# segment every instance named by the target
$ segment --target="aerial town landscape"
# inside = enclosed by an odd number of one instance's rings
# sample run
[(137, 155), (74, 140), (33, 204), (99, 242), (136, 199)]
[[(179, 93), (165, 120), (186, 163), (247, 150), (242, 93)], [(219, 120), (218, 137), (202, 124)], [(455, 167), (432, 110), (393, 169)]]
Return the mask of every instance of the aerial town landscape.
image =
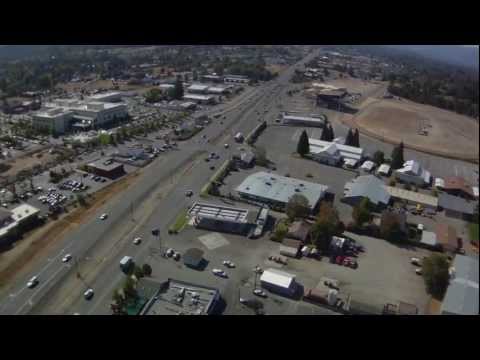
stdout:
[(388, 46), (302, 45), (172, 45), (168, 46), (0, 45), (0, 315), (479, 315), (479, 173), (478, 46), (474, 68), (423, 58), (420, 53)]

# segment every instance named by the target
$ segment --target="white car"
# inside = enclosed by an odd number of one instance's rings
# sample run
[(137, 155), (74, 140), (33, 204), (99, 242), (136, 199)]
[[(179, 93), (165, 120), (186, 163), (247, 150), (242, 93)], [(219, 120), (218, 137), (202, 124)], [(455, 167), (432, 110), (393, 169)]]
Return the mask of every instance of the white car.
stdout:
[(224, 144), (224, 146), (227, 150), (229, 148), (229, 144)]
[(27, 287), (30, 288), (34, 288), (39, 282), (38, 278), (36, 277), (38, 276), (35, 276), (31, 278), (27, 283)]
[(104, 220), (107, 219), (108, 215), (108, 214), (105, 213), (100, 216), (100, 220)]
[(224, 278), (228, 277), (225, 271), (224, 271), (220, 269), (212, 269), (212, 273), (217, 276)]
[(418, 258), (412, 257), (411, 260), (411, 264), (418, 266), (421, 266), (421, 260)]
[(142, 240), (141, 237), (137, 237), (133, 240), (133, 244), (135, 245), (139, 245), (140, 244)]
[(266, 298), (267, 296), (266, 292), (260, 289), (255, 289), (254, 291), (253, 289), (253, 294), (260, 297)]
[(421, 268), (417, 268), (415, 271), (417, 275), (422, 275), (422, 269)]
[(168, 248), (170, 249), (167, 249), (166, 254), (167, 257), (172, 257), (174, 254), (175, 253), (173, 249), (172, 248)]
[(175, 261), (179, 261), (181, 256), (180, 253), (176, 252), (174, 252), (173, 257), (173, 258)]
[(65, 263), (66, 263), (72, 259), (72, 255), (71, 254), (67, 254), (62, 258), (62, 262)]
[(235, 264), (232, 262), (228, 260), (224, 260), (223, 263), (223, 265), (229, 268), (235, 268)]
[(90, 288), (84, 292), (84, 297), (86, 300), (90, 300), (93, 297), (94, 293), (93, 289)]

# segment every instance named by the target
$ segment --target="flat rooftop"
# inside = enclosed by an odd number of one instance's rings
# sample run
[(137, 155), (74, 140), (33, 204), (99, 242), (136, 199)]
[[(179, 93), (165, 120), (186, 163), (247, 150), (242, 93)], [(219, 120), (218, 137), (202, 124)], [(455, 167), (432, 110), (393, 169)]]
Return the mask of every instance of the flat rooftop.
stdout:
[(385, 186), (385, 188), (390, 195), (394, 198), (397, 198), (419, 203), (425, 205), (429, 205), (433, 207), (438, 207), (438, 198), (433, 196), (417, 192), (405, 190), (397, 187)]
[(139, 315), (207, 315), (211, 313), (219, 296), (219, 290), (214, 288), (171, 279), (165, 282), (156, 282), (152, 280), (146, 280), (142, 279), (142, 285), (148, 285), (144, 283), (147, 281), (150, 288), (157, 287), (158, 289), (148, 301)]
[(304, 116), (288, 115), (284, 115), (283, 118), (284, 121), (301, 121), (314, 122), (318, 122), (323, 124), (325, 121), (326, 120), (322, 117), (312, 117)]
[(101, 169), (105, 171), (111, 171), (118, 168), (123, 166), (123, 164), (116, 162), (112, 159), (100, 159), (96, 161), (89, 163), (88, 166), (98, 168), (96, 169)]
[(120, 96), (123, 94), (120, 92), (107, 92), (105, 93), (101, 93), (93, 95), (92, 95), (88, 98), (93, 99), (102, 99), (106, 97)]
[(197, 202), (188, 210), (188, 215), (193, 217), (194, 216), (205, 217), (213, 219), (231, 222), (240, 223), (246, 223), (251, 222), (252, 218), (249, 214), (249, 210), (238, 208), (228, 207), (220, 205), (201, 203)]
[(185, 94), (183, 97), (183, 99), (190, 100), (210, 100), (214, 98), (214, 97), (210, 95), (206, 95), (190, 94)]
[(257, 172), (247, 177), (236, 189), (236, 191), (242, 193), (257, 197), (271, 200), (282, 203), (287, 203), (290, 198), (291, 197), (296, 194), (300, 194), (306, 197), (309, 203), (309, 207), (311, 208), (315, 207), (318, 202), (325, 194), (328, 189), (328, 186), (288, 177), (281, 176), (276, 174), (264, 172)]

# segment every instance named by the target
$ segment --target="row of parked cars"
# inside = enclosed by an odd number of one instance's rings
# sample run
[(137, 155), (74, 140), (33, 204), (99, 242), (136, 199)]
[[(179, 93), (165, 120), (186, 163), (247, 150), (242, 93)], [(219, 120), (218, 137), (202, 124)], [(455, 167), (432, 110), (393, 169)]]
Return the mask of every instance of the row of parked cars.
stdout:
[(77, 192), (82, 191), (87, 189), (88, 185), (85, 185), (81, 182), (73, 180), (69, 180), (60, 185), (60, 189), (65, 190), (69, 190), (73, 192)]
[(48, 204), (47, 203), (51, 206), (55, 206), (63, 203), (67, 200), (67, 196), (64, 195), (55, 191), (57, 190), (53, 188), (50, 188), (47, 194), (48, 195), (42, 195), (38, 197), (38, 200), (44, 204)]

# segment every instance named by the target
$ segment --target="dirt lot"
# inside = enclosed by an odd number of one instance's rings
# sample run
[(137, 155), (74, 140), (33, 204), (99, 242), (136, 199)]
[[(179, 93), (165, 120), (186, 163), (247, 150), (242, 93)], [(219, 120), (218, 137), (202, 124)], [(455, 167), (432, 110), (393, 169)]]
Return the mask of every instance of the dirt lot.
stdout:
[[(479, 139), (479, 127), (478, 122), (465, 116), (433, 107), (414, 103), (404, 100), (380, 100), (371, 102), (351, 120), (358, 127), (368, 133), (372, 133), (383, 138), (387, 141), (398, 143), (401, 139), (409, 147), (427, 152), (464, 159), (478, 159), (479, 149), (478, 145)], [(425, 128), (428, 132), (427, 137), (418, 133), (419, 128)]]
[(287, 68), (287, 66), (285, 65), (275, 64), (271, 64), (266, 66), (266, 69), (272, 72), (273, 73), (278, 73), (280, 74), (283, 70)]
[[(0, 175), (7, 177), (16, 175), (20, 171), (24, 169), (31, 169), (33, 166), (46, 164), (48, 162), (54, 161), (56, 155), (49, 154), (47, 149), (43, 151), (38, 153), (34, 155), (30, 155), (20, 156), (16, 158), (11, 162), (7, 163), (12, 166), (9, 170)], [(39, 158), (36, 156), (41, 153), (43, 155)]]

